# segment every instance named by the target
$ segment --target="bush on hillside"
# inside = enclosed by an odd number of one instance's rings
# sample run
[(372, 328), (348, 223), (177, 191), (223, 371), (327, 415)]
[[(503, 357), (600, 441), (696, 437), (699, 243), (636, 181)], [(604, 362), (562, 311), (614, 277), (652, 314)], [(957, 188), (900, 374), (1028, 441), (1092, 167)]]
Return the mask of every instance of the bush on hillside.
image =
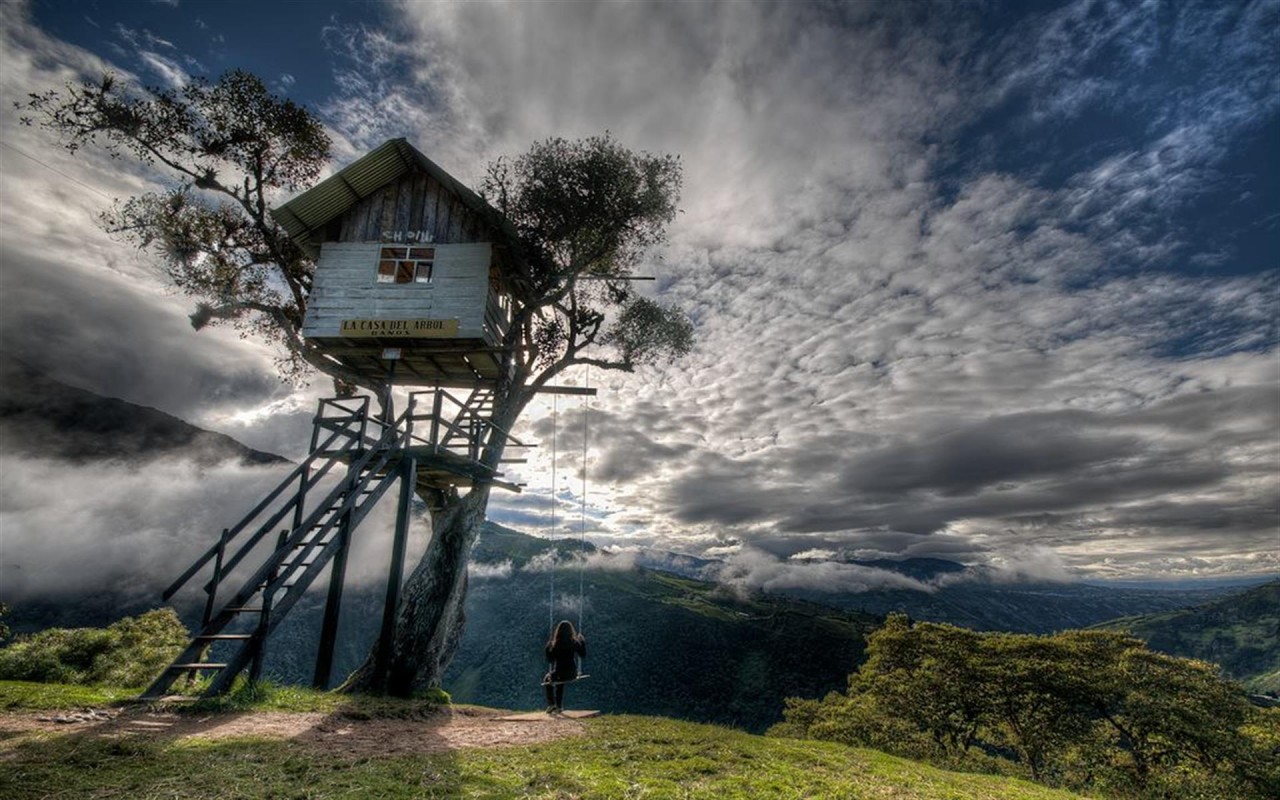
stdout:
[(1270, 756), (1271, 740), (1257, 733), (1280, 719), (1250, 706), (1240, 686), (1220, 678), (1215, 665), (1153, 653), (1138, 639), (1107, 631), (1069, 631), (1048, 636), (977, 632), (937, 623), (912, 624), (897, 614), (868, 638), (868, 661), (850, 677), (848, 691), (832, 693), (821, 701), (789, 699), (782, 722), (771, 733), (844, 742), (944, 764), (991, 770), (993, 760), (1015, 767), (1034, 781), (1127, 797), (1280, 797), (1280, 775)]
[(171, 608), (161, 608), (134, 617), (122, 619), (106, 628), (53, 628), (33, 634), (19, 636), (0, 651), (0, 679), (73, 684), (103, 684), (127, 687), (139, 687), (145, 685), (181, 652), (190, 637), (188, 631)]

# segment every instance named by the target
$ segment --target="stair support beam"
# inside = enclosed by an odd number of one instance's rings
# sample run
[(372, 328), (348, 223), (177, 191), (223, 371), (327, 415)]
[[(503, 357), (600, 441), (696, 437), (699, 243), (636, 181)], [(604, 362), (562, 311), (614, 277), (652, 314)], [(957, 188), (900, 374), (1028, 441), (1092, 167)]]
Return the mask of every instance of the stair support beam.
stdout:
[[(313, 678), (313, 688), (327, 690), (331, 677), (334, 653), (340, 616), (346, 568), (352, 532), (352, 510), (348, 509), (342, 516), (336, 535), (339, 541), (338, 547), (333, 559)], [(349, 476), (349, 484), (354, 492), (359, 482), (359, 476)]]
[(229, 535), (229, 529), (223, 527), (216, 550), (212, 580), (207, 587), (207, 597), (205, 606), (202, 616), (201, 629), (207, 627), (213, 615), (216, 599), (216, 595), (220, 581), (225, 553), (226, 545)]
[(399, 604), (407, 545), (407, 540), (416, 480), (416, 458), (406, 455), (399, 463), (400, 483), (396, 519), (388, 581), (384, 603), (384, 610), (375, 658), (372, 686), (376, 691), (385, 689), (390, 664), (394, 650), (395, 625)]

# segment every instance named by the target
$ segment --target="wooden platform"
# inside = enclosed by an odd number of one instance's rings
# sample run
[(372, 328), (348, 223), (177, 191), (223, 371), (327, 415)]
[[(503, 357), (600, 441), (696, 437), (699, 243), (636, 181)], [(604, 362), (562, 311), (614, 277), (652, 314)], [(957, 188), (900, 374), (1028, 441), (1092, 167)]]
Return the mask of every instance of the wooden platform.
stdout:
[(440, 386), (458, 388), (472, 388), (479, 385), (491, 385), (499, 379), (502, 352), (495, 344), (481, 339), (418, 339), (369, 337), (364, 339), (313, 336), (308, 339), (321, 347), (327, 355), (346, 367), (376, 380), (385, 380), (391, 377), (390, 369), (392, 362), (381, 358), (385, 348), (392, 347), (402, 350), (392, 381), (398, 386)]
[(581, 719), (599, 716), (603, 713), (598, 710), (566, 710), (557, 714), (550, 714), (544, 711), (530, 712), (497, 717), (498, 721), (522, 722), (526, 721), (533, 722), (550, 720), (559, 718), (572, 719)]

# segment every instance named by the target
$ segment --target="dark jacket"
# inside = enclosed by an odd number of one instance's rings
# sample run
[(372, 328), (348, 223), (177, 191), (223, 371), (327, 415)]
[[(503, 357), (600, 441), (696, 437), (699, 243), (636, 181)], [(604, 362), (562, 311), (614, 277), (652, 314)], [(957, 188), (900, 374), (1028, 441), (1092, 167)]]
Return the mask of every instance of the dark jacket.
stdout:
[(551, 680), (556, 682), (574, 680), (577, 676), (577, 664), (574, 656), (586, 658), (585, 637), (578, 635), (575, 639), (566, 641), (562, 640), (554, 647), (549, 643), (545, 649), (547, 661), (553, 663), (549, 675)]

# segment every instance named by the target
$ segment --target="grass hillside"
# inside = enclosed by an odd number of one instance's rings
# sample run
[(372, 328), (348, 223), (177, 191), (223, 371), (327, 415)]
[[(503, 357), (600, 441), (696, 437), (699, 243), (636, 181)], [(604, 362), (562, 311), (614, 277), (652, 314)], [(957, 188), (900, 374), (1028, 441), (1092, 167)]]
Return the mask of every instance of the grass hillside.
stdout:
[[(268, 732), (250, 737), (173, 736), (162, 733), (119, 733), (118, 722), (143, 710), (114, 710), (116, 721), (96, 724), (61, 725), (36, 722), (37, 709), (59, 704), (60, 687), (0, 683), (0, 797), (22, 800), (47, 797), (322, 798), (718, 798), (853, 798), (1034, 800), (1077, 796), (1004, 777), (951, 772), (876, 752), (827, 743), (761, 737), (721, 727), (639, 716), (609, 716), (583, 721), (571, 735), (544, 743), (499, 747), (461, 747), (425, 753), (404, 752), (406, 740), (431, 738), (450, 717), (445, 713), (399, 719), (395, 704), (385, 701), (380, 712), (351, 714), (340, 709), (300, 717), (330, 737), (298, 735), (286, 739)], [(390, 732), (384, 753), (356, 752), (339, 734), (375, 724)], [(188, 713), (196, 730), (206, 732), (259, 711)], [(74, 687), (75, 706), (92, 703), (83, 687)], [(525, 723), (533, 739), (541, 722)], [(154, 720), (138, 720), (159, 726), (165, 715), (153, 715)], [(316, 699), (317, 708), (328, 709), (329, 700)], [(97, 700), (108, 706), (109, 694)]]
[(1153, 649), (1173, 655), (1219, 664), (1228, 676), (1244, 682), (1253, 692), (1280, 692), (1280, 582), (1273, 582), (1199, 606), (1174, 612), (1122, 618), (1097, 626), (1104, 629), (1122, 630), (1142, 639)]

